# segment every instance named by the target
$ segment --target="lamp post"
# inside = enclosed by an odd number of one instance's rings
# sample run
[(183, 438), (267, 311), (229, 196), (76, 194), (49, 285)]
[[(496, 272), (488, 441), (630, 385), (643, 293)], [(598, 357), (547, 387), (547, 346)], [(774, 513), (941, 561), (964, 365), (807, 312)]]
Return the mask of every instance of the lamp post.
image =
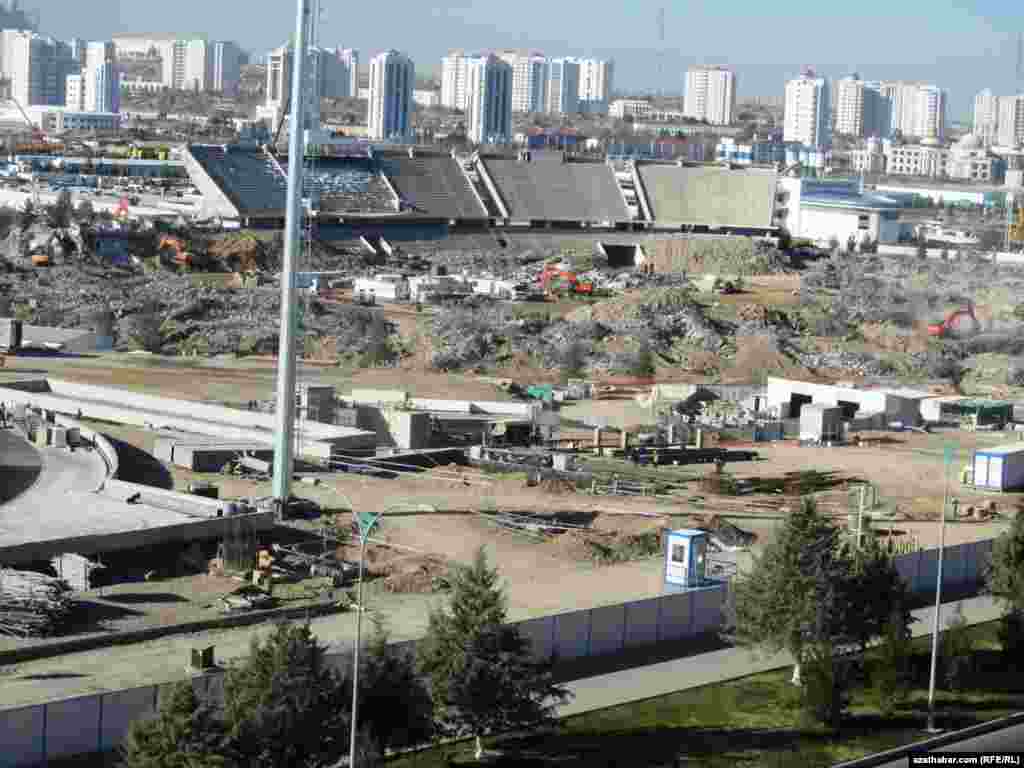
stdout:
[(955, 446), (947, 445), (944, 449), (944, 462), (945, 486), (943, 504), (940, 516), (938, 561), (937, 562), (936, 591), (935, 610), (933, 620), (931, 659), (928, 701), (928, 711), (926, 731), (930, 733), (938, 733), (941, 729), (936, 728), (934, 704), (938, 651), (938, 644), (940, 631), (941, 599), (946, 519), (949, 497), (949, 469), (954, 460), (955, 452)]
[(359, 530), (360, 548), (357, 595), (357, 615), (355, 644), (353, 658), (352, 711), (350, 729), (350, 751), (349, 764), (350, 768), (355, 768), (356, 762), (358, 686), (359, 666), (361, 638), (361, 628), (363, 609), (363, 582), (366, 544), (371, 533), (378, 525), (382, 515), (368, 512), (363, 512), (356, 515)]

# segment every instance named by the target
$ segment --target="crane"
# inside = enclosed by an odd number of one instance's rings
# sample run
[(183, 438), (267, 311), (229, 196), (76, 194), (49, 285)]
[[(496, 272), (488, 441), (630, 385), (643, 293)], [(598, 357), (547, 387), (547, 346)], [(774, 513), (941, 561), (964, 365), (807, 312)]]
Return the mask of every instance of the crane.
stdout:
[(45, 135), (32, 121), (18, 100), (12, 97), (8, 97), (4, 101), (14, 105), (29, 128), (34, 141), (45, 141)]

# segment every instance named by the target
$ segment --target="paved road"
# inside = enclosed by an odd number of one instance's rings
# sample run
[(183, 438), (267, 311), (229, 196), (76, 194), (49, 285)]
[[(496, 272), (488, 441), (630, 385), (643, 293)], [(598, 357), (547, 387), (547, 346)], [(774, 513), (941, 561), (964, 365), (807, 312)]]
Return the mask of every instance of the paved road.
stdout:
[[(972, 738), (934, 750), (935, 753), (952, 753), (975, 752), (986, 753), (1017, 752), (1024, 751), (1024, 725), (1018, 725), (1013, 727)], [(908, 768), (909, 760), (906, 756), (880, 765), (876, 768)]]

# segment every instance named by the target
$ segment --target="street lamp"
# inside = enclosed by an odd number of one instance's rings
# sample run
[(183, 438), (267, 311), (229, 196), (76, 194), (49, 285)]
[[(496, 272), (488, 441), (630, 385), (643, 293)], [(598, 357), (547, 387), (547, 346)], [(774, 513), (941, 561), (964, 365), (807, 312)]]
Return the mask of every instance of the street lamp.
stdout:
[(361, 638), (361, 628), (363, 609), (363, 586), (365, 555), (366, 544), (372, 531), (377, 527), (382, 517), (382, 513), (361, 512), (355, 516), (359, 531), (360, 547), (357, 595), (357, 611), (356, 634), (353, 661), (352, 708), (350, 731), (350, 751), (349, 764), (350, 768), (355, 768), (356, 757), (358, 686), (359, 665)]
[(947, 510), (949, 503), (949, 471), (955, 456), (955, 446), (947, 444), (944, 449), (944, 461), (945, 487), (943, 504), (940, 516), (938, 562), (937, 567), (935, 612), (933, 619), (932, 645), (928, 701), (928, 711), (926, 731), (930, 733), (938, 733), (941, 729), (936, 728), (935, 719), (934, 701), (940, 628), (941, 602), (945, 533)]

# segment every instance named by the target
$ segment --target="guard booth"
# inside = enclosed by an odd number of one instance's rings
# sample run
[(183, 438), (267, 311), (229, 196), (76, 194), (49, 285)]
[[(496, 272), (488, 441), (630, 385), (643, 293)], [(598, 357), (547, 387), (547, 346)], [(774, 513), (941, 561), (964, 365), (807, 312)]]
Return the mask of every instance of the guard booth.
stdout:
[(707, 553), (708, 535), (705, 531), (694, 529), (680, 529), (672, 530), (666, 529), (664, 538), (665, 542), (664, 554), (665, 562), (663, 584), (665, 592), (681, 592), (712, 586), (717, 582), (707, 577)]

